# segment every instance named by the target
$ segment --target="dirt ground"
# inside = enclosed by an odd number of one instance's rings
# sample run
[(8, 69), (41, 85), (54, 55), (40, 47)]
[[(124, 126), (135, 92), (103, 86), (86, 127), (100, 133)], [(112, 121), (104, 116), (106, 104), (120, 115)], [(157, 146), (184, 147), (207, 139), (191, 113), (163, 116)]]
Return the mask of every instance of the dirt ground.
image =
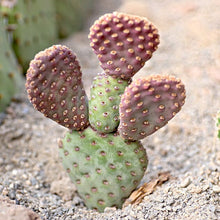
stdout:
[[(43, 219), (205, 219), (220, 219), (220, 141), (216, 138), (215, 116), (220, 107), (220, 0), (157, 0), (133, 0), (115, 1), (100, 0), (95, 13), (88, 22), (87, 26), (83, 32), (75, 34), (61, 43), (67, 45), (78, 55), (83, 72), (84, 84), (88, 93), (93, 78), (97, 73), (102, 71), (98, 64), (98, 60), (89, 46), (88, 34), (90, 25), (101, 15), (114, 10), (118, 10), (148, 17), (159, 29), (161, 43), (153, 56), (135, 76), (137, 78), (152, 74), (172, 74), (181, 78), (186, 87), (187, 98), (182, 110), (163, 128), (154, 134), (144, 139), (143, 144), (147, 151), (149, 159), (149, 165), (141, 184), (149, 181), (160, 173), (169, 171), (172, 177), (169, 181), (158, 187), (151, 195), (144, 197), (142, 203), (119, 210), (108, 208), (101, 214), (86, 208), (64, 170), (58, 157), (57, 140), (64, 135), (66, 129), (49, 120), (33, 109), (24, 90), (17, 97), (0, 117), (0, 195), (6, 197), (18, 205), (31, 209)], [(0, 198), (0, 220), (3, 215)]]

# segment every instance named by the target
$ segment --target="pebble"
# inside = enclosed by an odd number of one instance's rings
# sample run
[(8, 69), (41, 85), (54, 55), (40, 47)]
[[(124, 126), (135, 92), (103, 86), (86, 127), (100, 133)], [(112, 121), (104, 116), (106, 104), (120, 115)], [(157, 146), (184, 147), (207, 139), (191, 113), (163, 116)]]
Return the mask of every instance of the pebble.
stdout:
[(220, 186), (218, 185), (213, 185), (213, 191), (216, 193), (220, 193)]
[(169, 198), (166, 200), (166, 204), (171, 205), (175, 202), (173, 198)]
[(104, 210), (105, 213), (110, 213), (116, 211), (116, 208), (114, 207), (106, 207)]
[(33, 185), (32, 184), (30, 180), (29, 179), (24, 182), (29, 186)]
[(203, 190), (200, 186), (193, 186), (190, 191), (192, 193), (200, 194)]
[(10, 190), (8, 194), (9, 198), (12, 200), (14, 200), (16, 198), (16, 194), (15, 190)]
[(206, 184), (202, 186), (202, 190), (205, 191), (208, 189), (209, 189), (209, 185), (207, 184)]
[(28, 175), (24, 173), (22, 176), (23, 179), (27, 180), (28, 179)]
[(181, 189), (182, 188), (185, 188), (191, 184), (191, 182), (192, 182), (190, 177), (186, 177), (180, 184)]

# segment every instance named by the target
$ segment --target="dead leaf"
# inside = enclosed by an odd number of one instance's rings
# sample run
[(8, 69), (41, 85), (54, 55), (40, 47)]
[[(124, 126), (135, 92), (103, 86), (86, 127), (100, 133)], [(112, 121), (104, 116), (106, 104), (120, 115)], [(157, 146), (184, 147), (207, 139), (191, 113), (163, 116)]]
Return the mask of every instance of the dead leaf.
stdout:
[(158, 177), (147, 183), (144, 183), (140, 188), (133, 192), (130, 196), (125, 202), (123, 205), (123, 209), (124, 208), (130, 204), (133, 205), (137, 205), (142, 202), (143, 198), (146, 196), (151, 194), (155, 191), (156, 187), (161, 185), (165, 182), (169, 180), (171, 176), (170, 173), (171, 172), (161, 172), (163, 173), (158, 173)]

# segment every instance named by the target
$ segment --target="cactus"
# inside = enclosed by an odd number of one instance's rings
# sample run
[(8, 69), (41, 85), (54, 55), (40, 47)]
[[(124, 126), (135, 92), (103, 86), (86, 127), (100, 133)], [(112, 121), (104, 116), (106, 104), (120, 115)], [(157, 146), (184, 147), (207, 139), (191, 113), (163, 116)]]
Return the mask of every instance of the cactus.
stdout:
[[(70, 130), (59, 143), (59, 151), (63, 165), (70, 177), (76, 185), (80, 196), (84, 199), (86, 205), (101, 212), (108, 206), (121, 207), (124, 200), (140, 182), (148, 163), (146, 152), (139, 140), (151, 134), (166, 124), (181, 109), (185, 99), (185, 88), (181, 81), (173, 76), (165, 75), (154, 75), (132, 81), (134, 75), (152, 55), (156, 49), (159, 42), (159, 38), (156, 28), (144, 18), (115, 12), (111, 14), (107, 14), (98, 19), (92, 27), (89, 36), (93, 48), (98, 57), (105, 72), (100, 74), (95, 78), (91, 87), (91, 95), (88, 105), (86, 95), (81, 82), (81, 72), (79, 64), (74, 53), (65, 46), (55, 45), (36, 55), (34, 60), (30, 64), (27, 75), (26, 87), (30, 100), (36, 109)], [(79, 120), (75, 126), (75, 119)], [(88, 122), (89, 117), (90, 126)]]
[(13, 32), (13, 46), (14, 50), (19, 62), (24, 68), (25, 72), (28, 67), (30, 61), (38, 51), (43, 49), (55, 43), (57, 39), (57, 31), (56, 24), (55, 9), (54, 5), (53, 0), (19, 0), (15, 1), (15, 0), (11, 4), (7, 4), (8, 0), (2, 0), (0, 4), (1, 4), (1, 10), (4, 14), (4, 18), (7, 18), (9, 24), (14, 25), (15, 29)]
[(105, 70), (106, 73), (114, 77), (119, 77), (123, 79), (129, 79), (144, 66), (145, 62), (151, 58), (154, 51), (156, 50), (159, 43), (159, 36), (156, 27), (150, 22), (145, 18), (137, 16), (122, 13), (114, 12), (115, 13), (106, 14), (99, 18), (90, 29), (89, 38), (91, 42), (91, 46), (97, 55), (100, 62), (101, 67)]
[(89, 108), (89, 119), (91, 126), (100, 132), (107, 133), (115, 131), (119, 123), (119, 112), (118, 108), (120, 101), (121, 94), (123, 93), (125, 88), (129, 82), (126, 80), (119, 79), (115, 79), (108, 75), (103, 73), (94, 78), (90, 93)]
[(154, 75), (142, 79), (138, 79), (134, 81), (126, 88), (124, 93), (122, 96), (119, 109), (120, 115), (120, 124), (118, 129), (121, 136), (126, 139), (133, 140), (140, 140), (153, 133), (163, 126), (180, 111), (185, 99), (185, 91), (184, 86), (179, 79), (172, 76), (166, 76)]
[(79, 130), (88, 126), (88, 116), (87, 97), (85, 93), (81, 79), (82, 75), (79, 64), (74, 53), (67, 47), (59, 45), (55, 45), (37, 54), (34, 59), (30, 62), (30, 66), (27, 72), (27, 76), (26, 87), (30, 100), (34, 107), (48, 117), (60, 124), (70, 129)]
[(220, 111), (218, 111), (216, 119), (217, 132), (217, 136), (219, 139), (220, 141)]
[(63, 163), (64, 167), (69, 174), (70, 178), (75, 182), (79, 193), (88, 207), (102, 212), (106, 206), (110, 207), (112, 206), (121, 207), (124, 201), (137, 186), (143, 176), (147, 166), (147, 158), (145, 150), (140, 142), (134, 142), (124, 141), (120, 136), (115, 133), (112, 133), (103, 135), (96, 132), (90, 127), (81, 132), (74, 131), (67, 133), (64, 139), (59, 142), (59, 150)]
[(84, 1), (78, 0), (55, 0), (54, 3), (55, 3), (56, 13), (56, 17), (58, 28), (59, 38), (64, 38), (71, 34), (74, 31), (80, 30), (82, 29), (85, 22), (86, 17), (88, 17), (88, 13), (94, 3), (94, 0), (82, 0)]
[(6, 27), (3, 23), (2, 19), (0, 17), (0, 46), (1, 50), (0, 55), (0, 112), (4, 111), (6, 107), (10, 102), (12, 98), (19, 88), (21, 84), (21, 77), (20, 70), (18, 66), (13, 52), (8, 39), (6, 32)]

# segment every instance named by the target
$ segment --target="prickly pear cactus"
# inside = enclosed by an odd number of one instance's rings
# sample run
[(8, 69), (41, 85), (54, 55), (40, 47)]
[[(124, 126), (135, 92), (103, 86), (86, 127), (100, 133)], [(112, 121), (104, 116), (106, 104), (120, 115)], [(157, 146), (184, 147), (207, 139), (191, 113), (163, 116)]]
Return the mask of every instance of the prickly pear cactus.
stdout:
[(129, 79), (144, 66), (145, 62), (151, 58), (154, 51), (156, 50), (159, 43), (159, 38), (158, 31), (154, 25), (145, 18), (137, 16), (125, 14), (123, 13), (116, 12), (112, 13), (106, 14), (99, 18), (90, 29), (89, 38), (91, 42), (91, 46), (98, 57), (101, 66), (105, 71), (108, 74), (114, 77), (119, 77), (123, 79)]
[(219, 139), (220, 141), (220, 110), (217, 114), (216, 120), (217, 132), (217, 136)]
[(126, 88), (124, 93), (122, 96), (120, 106), (120, 124), (118, 129), (121, 136), (126, 139), (133, 140), (140, 140), (153, 133), (163, 126), (180, 111), (185, 99), (185, 90), (184, 86), (181, 81), (173, 76), (153, 75), (142, 79), (138, 79), (134, 81)]
[(152, 75), (145, 78), (132, 80), (132, 77), (152, 55), (157, 48), (159, 37), (156, 28), (145, 18), (115, 12), (103, 16), (91, 27), (89, 37), (91, 41), (91, 45), (98, 57), (105, 72), (95, 78), (91, 87), (91, 96), (87, 107), (87, 99), (82, 85), (80, 68), (75, 55), (69, 48), (59, 45), (54, 46), (36, 55), (28, 70), (26, 86), (30, 100), (36, 109), (70, 130), (59, 143), (59, 151), (64, 167), (77, 187), (79, 194), (84, 200), (86, 205), (101, 212), (108, 206), (121, 207), (123, 202), (138, 185), (147, 167), (147, 156), (145, 150), (139, 141), (162, 127), (180, 111), (185, 99), (185, 88), (181, 81), (173, 76), (165, 75)]
[(78, 60), (76, 58), (75, 54), (67, 47), (59, 45), (55, 45), (37, 54), (30, 64), (30, 66), (27, 72), (27, 76), (26, 87), (29, 99), (36, 109), (48, 117), (60, 124), (70, 129), (76, 130), (80, 130), (88, 126), (88, 114), (87, 97), (85, 93), (81, 79), (82, 75)]
[(89, 127), (80, 133), (75, 131), (67, 133), (64, 139), (59, 142), (59, 150), (64, 166), (70, 177), (76, 185), (79, 193), (89, 208), (95, 209), (101, 212), (104, 211), (104, 208), (113, 206), (121, 208), (124, 201), (137, 186), (142, 178), (147, 167), (147, 159), (146, 152), (140, 142), (134, 142), (124, 141), (120, 136), (115, 133), (112, 133), (103, 135), (96, 132)]
[(19, 62), (24, 68), (26, 70), (30, 61), (38, 51), (43, 49), (55, 43), (57, 39), (56, 19), (55, 14), (55, 9), (54, 5), (53, 0), (18, 0), (9, 5), (3, 2), (9, 2), (6, 0), (2, 0), (1, 5), (1, 11), (4, 13), (4, 17), (7, 18), (9, 24), (14, 25), (13, 38), (13, 47)]
[(94, 80), (90, 91), (89, 110), (89, 119), (91, 126), (100, 132), (107, 133), (112, 132), (116, 130), (119, 123), (119, 110), (118, 105), (119, 107), (120, 100), (125, 88), (129, 83), (127, 80), (117, 79), (111, 77), (104, 73), (97, 75)]
[(7, 37), (6, 31), (6, 27), (3, 23), (2, 19), (0, 17), (0, 49), (1, 47), (0, 56), (0, 112), (4, 111), (5, 107), (10, 103), (11, 99), (19, 88), (21, 84), (21, 77), (20, 70), (18, 66), (14, 55)]

